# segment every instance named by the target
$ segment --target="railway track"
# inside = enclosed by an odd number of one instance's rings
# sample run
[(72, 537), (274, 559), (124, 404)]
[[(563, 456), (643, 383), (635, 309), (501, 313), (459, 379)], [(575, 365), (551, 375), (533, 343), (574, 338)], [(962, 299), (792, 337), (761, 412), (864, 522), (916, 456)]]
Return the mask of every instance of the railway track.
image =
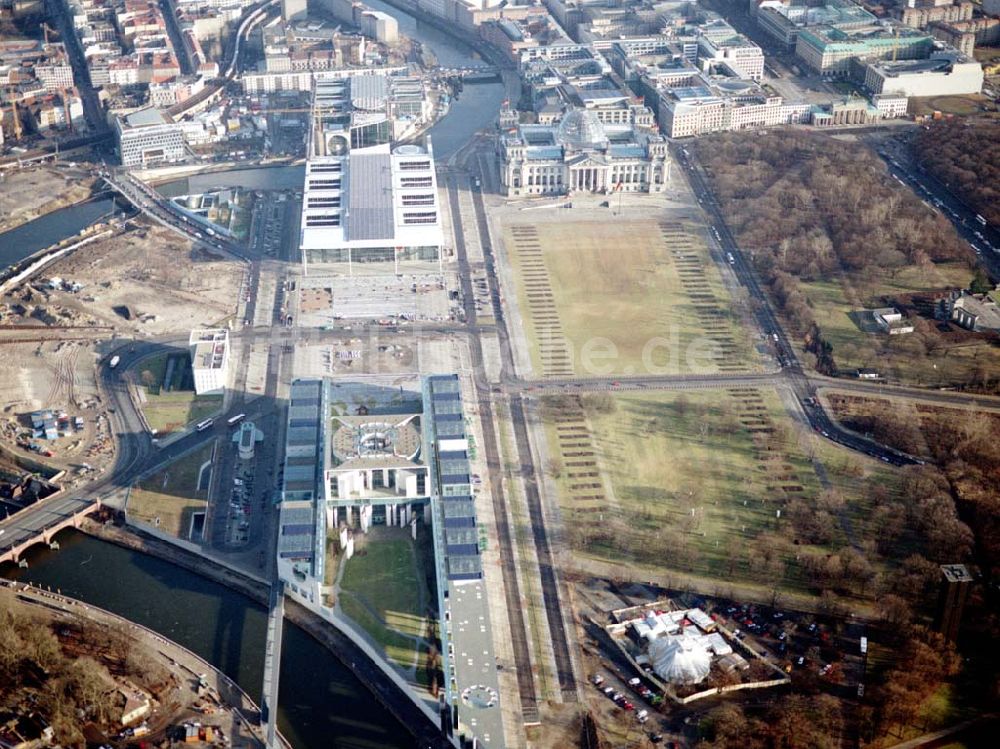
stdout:
[(84, 336), (70, 336), (48, 337), (32, 337), (28, 338), (20, 337), (4, 337), (0, 336), (0, 345), (5, 345), (29, 343), (61, 342), (68, 341), (91, 341), (98, 340), (98, 337)]
[[(568, 702), (578, 701), (579, 695), (561, 605), (559, 584), (545, 527), (537, 481), (537, 473), (532, 456), (522, 403), (519, 397), (510, 397), (510, 410), (515, 433), (515, 439), (539, 566), (543, 600), (562, 699)], [(510, 342), (507, 319), (499, 299), (499, 279), (481, 191), (475, 188), (472, 193), (478, 231), (487, 273), (493, 290), (492, 303), (501, 345), (502, 374), (510, 377), (515, 374), (513, 353)], [(480, 184), (488, 176), (480, 171)], [(478, 343), (479, 336), (471, 336)], [(457, 195), (453, 199), (457, 203)]]
[(538, 560), (541, 585), (559, 684), (563, 699), (569, 702), (578, 701), (577, 687), (561, 607), (559, 586), (541, 507), (541, 501), (536, 478), (537, 474), (532, 456), (522, 401), (520, 395), (510, 398), (510, 409), (526, 498), (529, 512), (530, 524)]

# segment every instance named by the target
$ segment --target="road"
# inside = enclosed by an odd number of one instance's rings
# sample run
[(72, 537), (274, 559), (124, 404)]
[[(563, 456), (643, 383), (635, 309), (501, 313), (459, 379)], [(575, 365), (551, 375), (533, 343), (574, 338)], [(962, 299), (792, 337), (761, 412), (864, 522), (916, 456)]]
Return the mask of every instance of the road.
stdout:
[[(549, 540), (538, 485), (540, 473), (534, 463), (522, 398), (518, 395), (509, 399), (511, 421), (515, 435), (516, 450), (539, 568), (542, 595), (560, 690), (564, 701), (576, 701), (579, 696), (562, 605), (562, 591)], [(501, 302), (500, 292), (501, 286), (481, 186), (488, 178), (479, 155), (490, 144), (480, 141), (473, 150), (476, 155), (472, 196), (480, 245), (483, 250), (485, 270), (489, 280), (490, 300), (497, 327), (501, 358), (501, 377), (508, 381), (515, 373), (515, 360), (508, 327), (510, 323)], [(477, 371), (484, 375), (485, 371), (480, 357)], [(473, 296), (466, 295), (466, 305), (473, 304)]]
[(924, 170), (914, 158), (907, 139), (913, 137), (912, 133), (900, 134), (886, 138), (884, 133), (872, 133), (868, 138), (885, 162), (891, 175), (902, 184), (910, 188), (933, 210), (941, 214), (951, 222), (960, 237), (967, 241), (988, 273), (995, 279), (1000, 279), (1000, 230), (979, 220), (976, 211), (951, 191), (949, 187)]
[(244, 245), (222, 235), (220, 230), (209, 228), (189, 217), (172, 200), (163, 197), (153, 189), (124, 169), (103, 171), (99, 174), (109, 186), (120, 194), (136, 208), (162, 225), (167, 227), (196, 243), (206, 245), (245, 261), (251, 260)]
[(748, 257), (743, 253), (726, 223), (720, 206), (708, 185), (704, 173), (692, 154), (683, 148), (677, 148), (675, 154), (677, 163), (684, 169), (695, 195), (712, 224), (712, 231), (721, 250), (730, 258), (730, 265), (739, 283), (747, 289), (749, 298), (756, 300), (753, 309), (759, 327), (772, 341), (785, 377), (811, 426), (824, 437), (850, 449), (864, 453), (893, 465), (909, 465), (919, 461), (889, 447), (859, 436), (843, 428), (830, 417), (816, 398), (816, 388), (804, 372), (794, 347), (783, 329)]
[(70, 60), (73, 71), (74, 83), (80, 95), (86, 121), (93, 136), (102, 137), (110, 132), (103, 106), (100, 101), (97, 90), (92, 85), (89, 71), (80, 41), (75, 32), (67, 8), (67, 0), (55, 0), (50, 6)]
[[(497, 531), (500, 559), (503, 566), (503, 585), (521, 706), (525, 722), (537, 722), (539, 717), (534, 676), (522, 607), (522, 596), (517, 575), (512, 534), (502, 482), (497, 479), (489, 482)], [(502, 476), (502, 468), (495, 430), (495, 421), (489, 386), (484, 375), (482, 342), (479, 336), (471, 335), (470, 344), (476, 374), (474, 380), (483, 431), (483, 448), (489, 474), (494, 477)], [(476, 312), (458, 192), (459, 182), (457, 177), (451, 176), (447, 180), (465, 318), (468, 323), (475, 324)]]

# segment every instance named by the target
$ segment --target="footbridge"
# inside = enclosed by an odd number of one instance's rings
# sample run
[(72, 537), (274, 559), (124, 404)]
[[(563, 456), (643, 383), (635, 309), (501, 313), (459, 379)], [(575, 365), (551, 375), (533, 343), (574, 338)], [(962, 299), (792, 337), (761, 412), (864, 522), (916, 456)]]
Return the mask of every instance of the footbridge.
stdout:
[(19, 520), (19, 514), (12, 515), (0, 525), (0, 564), (7, 562), (22, 564), (22, 556), (29, 547), (42, 543), (57, 549), (55, 537), (59, 532), (67, 528), (78, 528), (84, 518), (100, 509), (101, 504), (100, 500), (76, 497), (50, 497), (32, 508), (32, 512), (27, 512)]
[(271, 585), (269, 600), (261, 707), (261, 724), (265, 731), (265, 738), (268, 749), (281, 749), (278, 739), (277, 726), (277, 712), (284, 613), (284, 583), (276, 579)]
[(501, 75), (500, 69), (492, 65), (475, 65), (471, 66), (442, 68), (438, 68), (434, 71), (442, 77), (449, 78), (461, 78), (464, 82), (484, 81), (498, 79)]

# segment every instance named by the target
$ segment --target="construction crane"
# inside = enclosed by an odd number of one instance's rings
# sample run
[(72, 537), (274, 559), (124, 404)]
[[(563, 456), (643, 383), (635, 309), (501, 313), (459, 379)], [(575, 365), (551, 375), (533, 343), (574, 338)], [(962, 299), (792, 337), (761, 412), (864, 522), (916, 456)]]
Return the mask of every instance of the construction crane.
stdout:
[(8, 89), (10, 96), (12, 119), (12, 123), (15, 140), (19, 140), (22, 136), (23, 132), (19, 117), (15, 95), (16, 91), (15, 86)]
[(72, 132), (73, 128), (71, 110), (71, 105), (70, 90), (72, 89), (63, 88), (61, 91), (62, 100), (66, 125), (69, 131)]

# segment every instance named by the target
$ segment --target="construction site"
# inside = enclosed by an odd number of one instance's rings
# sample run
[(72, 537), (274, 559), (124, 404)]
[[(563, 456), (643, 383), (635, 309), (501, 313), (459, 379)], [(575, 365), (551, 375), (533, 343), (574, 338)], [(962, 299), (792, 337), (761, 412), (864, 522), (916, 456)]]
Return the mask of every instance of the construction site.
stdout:
[(90, 196), (94, 180), (85, 170), (54, 166), (42, 166), (3, 173), (0, 179), (4, 188), (0, 193), (0, 231), (5, 231), (26, 223), (51, 212), (86, 199)]
[(47, 326), (57, 324), (81, 328), (107, 326), (117, 333), (156, 335), (202, 325), (214, 325), (233, 316), (242, 275), (241, 269), (226, 258), (192, 246), (190, 242), (159, 226), (143, 225), (127, 225), (124, 230), (79, 248), (45, 268), (44, 280), (35, 279), (13, 290), (0, 300), (0, 311), (9, 322), (23, 323), (32, 318)]
[[(198, 247), (159, 226), (125, 224), (124, 228), (98, 239), (53, 262), (40, 273), (0, 297), (0, 347), (0, 397), (4, 404), (0, 425), (0, 444), (14, 455), (36, 460), (56, 471), (67, 471), (70, 482), (104, 470), (113, 456), (103, 404), (95, 380), (98, 361), (106, 354), (108, 342), (119, 336), (151, 336), (167, 334), (195, 326), (222, 324), (234, 316), (243, 275), (242, 267)], [(33, 425), (32, 415), (49, 413), (50, 418), (41, 418)]]

